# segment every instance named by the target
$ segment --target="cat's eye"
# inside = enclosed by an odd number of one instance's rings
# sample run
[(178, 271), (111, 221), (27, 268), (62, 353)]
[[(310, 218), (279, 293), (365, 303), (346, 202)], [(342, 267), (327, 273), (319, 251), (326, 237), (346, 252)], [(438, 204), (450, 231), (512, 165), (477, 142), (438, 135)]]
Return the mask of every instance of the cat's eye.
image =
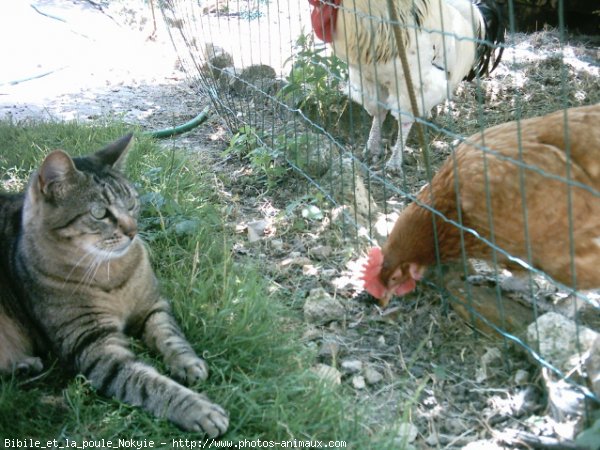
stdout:
[(106, 217), (107, 213), (107, 209), (105, 207), (98, 205), (93, 205), (90, 210), (90, 213), (93, 218), (100, 220)]

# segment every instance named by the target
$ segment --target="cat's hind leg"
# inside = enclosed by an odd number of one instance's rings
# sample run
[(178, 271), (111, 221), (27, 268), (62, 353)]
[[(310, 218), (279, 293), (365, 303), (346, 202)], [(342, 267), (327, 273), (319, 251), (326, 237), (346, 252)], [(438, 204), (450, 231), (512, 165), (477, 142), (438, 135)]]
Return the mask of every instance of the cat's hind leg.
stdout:
[(41, 372), (44, 367), (40, 358), (33, 356), (33, 345), (31, 339), (20, 325), (7, 315), (0, 310), (0, 374), (5, 374), (16, 373), (19, 375), (32, 375)]

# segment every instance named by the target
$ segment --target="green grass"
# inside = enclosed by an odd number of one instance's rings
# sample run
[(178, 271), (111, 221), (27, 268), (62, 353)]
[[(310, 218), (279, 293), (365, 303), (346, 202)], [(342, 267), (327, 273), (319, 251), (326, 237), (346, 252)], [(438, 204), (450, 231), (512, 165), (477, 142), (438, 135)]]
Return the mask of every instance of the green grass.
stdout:
[[(301, 342), (299, 324), (282, 299), (284, 294), (262, 276), (260, 267), (247, 262), (237, 263), (232, 260), (228, 232), (222, 221), (221, 211), (226, 207), (219, 202), (210, 168), (203, 168), (182, 151), (164, 150), (148, 138), (138, 137), (128, 160), (128, 175), (137, 185), (144, 201), (140, 222), (141, 232), (149, 244), (155, 268), (165, 295), (172, 300), (174, 313), (193, 346), (208, 361), (211, 371), (208, 381), (196, 387), (230, 412), (230, 427), (225, 440), (255, 439), (345, 440), (350, 448), (394, 448), (363, 424), (360, 409), (344, 396), (343, 388), (324, 385), (307, 370), (314, 362), (314, 356)], [(48, 369), (37, 379), (25, 381), (8, 377), (0, 380), (0, 438), (70, 439), (76, 441), (127, 438), (169, 443), (173, 439), (200, 439), (195, 435), (183, 432), (168, 422), (156, 419), (139, 409), (96, 395), (83, 377), (71, 374), (50, 360)], [(72, 154), (89, 153), (129, 131), (124, 124), (101, 124), (91, 127), (70, 123), (20, 123), (0, 122), (0, 181), (5, 189), (19, 184), (52, 148), (63, 148)], [(160, 370), (165, 370), (159, 359), (147, 353), (141, 344), (133, 342), (136, 351)]]

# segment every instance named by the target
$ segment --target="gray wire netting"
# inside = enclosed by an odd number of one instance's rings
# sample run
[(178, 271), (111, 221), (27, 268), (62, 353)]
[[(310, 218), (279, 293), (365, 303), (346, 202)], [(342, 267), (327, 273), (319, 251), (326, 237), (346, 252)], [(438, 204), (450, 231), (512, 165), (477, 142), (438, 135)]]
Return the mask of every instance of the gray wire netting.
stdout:
[[(505, 51), (496, 71), (458, 84), (447, 96), (453, 99), (435, 104), (429, 115), (415, 116), (408, 102), (395, 108), (371, 98), (402, 118), (412, 118), (422, 125), (429, 159), (424, 163), (417, 131), (408, 134), (401, 171), (385, 164), (390, 154), (375, 161), (365, 149), (372, 123), (370, 113), (349, 98), (348, 67), (344, 58), (336, 57), (331, 48), (316, 38), (311, 25), (311, 7), (308, 1), (259, 0), (210, 2), (166, 0), (158, 2), (182, 65), (200, 95), (208, 97), (231, 133), (233, 148), (245, 148), (252, 164), (272, 179), (292, 174), (305, 182), (305, 192), (316, 192), (330, 203), (330, 215), (347, 240), (353, 241), (358, 254), (363, 254), (369, 246), (382, 244), (401, 211), (417, 200), (417, 194), (430, 180), (426, 164), (434, 175), (443, 163), (452, 158), (458, 145), (470, 136), (498, 124), (522, 120), (573, 107), (600, 103), (600, 62), (598, 16), (599, 7), (591, 2), (539, 2), (511, 1), (499, 2), (506, 15), (506, 41), (495, 45)], [(586, 416), (599, 400), (598, 357), (600, 346), (600, 297), (596, 291), (578, 291), (555, 281), (528, 259), (512, 255), (488, 237), (426, 204), (437, 217), (463, 230), (461, 236), (470, 235), (494, 249), (494, 258), (487, 262), (463, 260), (458, 266), (447, 270), (439, 264), (427, 284), (480, 329), (499, 333), (506, 342), (523, 347), (544, 369), (544, 375), (549, 391), (565, 382), (572, 387)], [(535, 174), (564, 183), (575, 196), (580, 188), (591, 194), (589, 211), (599, 211), (598, 184), (574, 184), (569, 176), (556, 176), (543, 168), (507, 158), (522, 169), (522, 182)], [(388, 150), (402, 132), (391, 114), (382, 121), (382, 146)], [(371, 14), (356, 13), (356, 20), (368, 22), (371, 28), (391, 21), (377, 13), (387, 2), (373, 0)], [(450, 25), (447, 29), (428, 29), (426, 34), (479, 44), (485, 41), (473, 36), (457, 36)], [(495, 261), (504, 255), (523, 272), (518, 283)], [(515, 206), (514, 216), (503, 218), (508, 221), (528, 214), (525, 206)], [(552, 345), (567, 348), (569, 363), (551, 349)], [(377, 63), (365, 61), (365, 73), (377, 74)], [(494, 156), (494, 149), (482, 145), (477, 151)], [(592, 34), (581, 38), (567, 31), (576, 29)], [(403, 30), (409, 41), (419, 26)], [(600, 234), (597, 218), (587, 217), (594, 229)], [(352, 14), (354, 2), (344, 1), (342, 6)], [(397, 75), (388, 83), (404, 83), (404, 77)], [(571, 261), (575, 260), (575, 247), (570, 245)], [(418, 105), (427, 104), (417, 91)], [(572, 236), (555, 236), (572, 242)], [(545, 199), (550, 210), (554, 199)], [(523, 185), (513, 187), (522, 195)], [(363, 103), (368, 89), (361, 91)], [(403, 73), (398, 60), (397, 74)], [(541, 336), (554, 333), (554, 339)], [(571, 142), (582, 137), (572, 135)], [(369, 72), (368, 63), (376, 66)]]

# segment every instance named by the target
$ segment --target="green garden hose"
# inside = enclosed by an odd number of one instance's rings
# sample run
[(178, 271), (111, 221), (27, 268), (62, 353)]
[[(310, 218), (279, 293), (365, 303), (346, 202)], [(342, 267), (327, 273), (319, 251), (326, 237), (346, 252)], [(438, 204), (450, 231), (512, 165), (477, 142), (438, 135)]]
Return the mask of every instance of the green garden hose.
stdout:
[(161, 139), (181, 134), (189, 131), (198, 126), (207, 120), (209, 116), (209, 107), (206, 107), (202, 112), (195, 117), (189, 121), (181, 125), (175, 127), (162, 129), (160, 130), (144, 132), (143, 135), (151, 137), (157, 139)]

